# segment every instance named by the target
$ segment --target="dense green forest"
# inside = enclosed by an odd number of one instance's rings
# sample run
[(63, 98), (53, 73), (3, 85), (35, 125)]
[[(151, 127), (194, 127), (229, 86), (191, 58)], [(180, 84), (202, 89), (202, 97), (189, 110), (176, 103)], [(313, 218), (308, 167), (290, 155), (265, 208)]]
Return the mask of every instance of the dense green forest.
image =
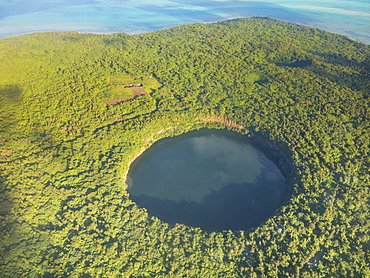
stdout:
[[(58, 32), (36, 33), (0, 39), (0, 232), (0, 277), (370, 277), (370, 203), (369, 146), (370, 46), (336, 34), (268, 18), (248, 18), (208, 24), (192, 24), (140, 35), (114, 34), (110, 35)], [(179, 224), (172, 226), (150, 215), (130, 200), (124, 178), (131, 161), (158, 139), (202, 128), (231, 129), (247, 135), (279, 157), (279, 164), (291, 191), (277, 212), (260, 226), (247, 231), (209, 232)]]

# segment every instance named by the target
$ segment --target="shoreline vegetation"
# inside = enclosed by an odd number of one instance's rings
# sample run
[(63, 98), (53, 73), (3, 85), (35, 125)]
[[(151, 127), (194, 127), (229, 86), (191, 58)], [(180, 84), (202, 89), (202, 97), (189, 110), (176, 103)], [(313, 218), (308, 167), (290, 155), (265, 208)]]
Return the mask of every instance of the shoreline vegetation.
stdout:
[(166, 131), (175, 129), (177, 127), (169, 127), (162, 129), (154, 133), (149, 137), (145, 140), (145, 147), (142, 148), (128, 163), (127, 170), (126, 170), (124, 175), (123, 176), (123, 180), (126, 181), (127, 179), (127, 175), (130, 169), (131, 164), (144, 152), (153, 141), (155, 135), (159, 135), (165, 133)]
[[(0, 39), (0, 158), (0, 270), (2, 277), (296, 277), (370, 277), (368, 265), (370, 254), (370, 203), (369, 151), (370, 85), (370, 46), (344, 37), (317, 29), (267, 18), (242, 18), (213, 24), (191, 24), (139, 35), (117, 34), (105, 35), (64, 32), (37, 33)], [(170, 225), (150, 215), (130, 199), (124, 178), (132, 161), (155, 140), (203, 128), (228, 129), (244, 134), (270, 151), (285, 176), (290, 195), (273, 215), (258, 227), (243, 231), (205, 232), (199, 228), (182, 225)], [(114, 106), (104, 102), (116, 99), (127, 99)], [(133, 97), (135, 88), (147, 92)], [(123, 87), (131, 84), (142, 84), (142, 87)]]

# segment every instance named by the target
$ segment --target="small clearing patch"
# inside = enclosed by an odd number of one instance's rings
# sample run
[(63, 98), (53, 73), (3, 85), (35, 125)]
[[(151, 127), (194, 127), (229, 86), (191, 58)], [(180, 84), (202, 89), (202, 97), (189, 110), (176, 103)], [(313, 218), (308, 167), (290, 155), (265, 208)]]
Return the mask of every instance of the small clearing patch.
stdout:
[(107, 89), (98, 94), (99, 99), (109, 105), (114, 105), (133, 99), (138, 96), (142, 95), (149, 94), (154, 90), (159, 88), (161, 85), (154, 76), (142, 77), (129, 77), (111, 77)]

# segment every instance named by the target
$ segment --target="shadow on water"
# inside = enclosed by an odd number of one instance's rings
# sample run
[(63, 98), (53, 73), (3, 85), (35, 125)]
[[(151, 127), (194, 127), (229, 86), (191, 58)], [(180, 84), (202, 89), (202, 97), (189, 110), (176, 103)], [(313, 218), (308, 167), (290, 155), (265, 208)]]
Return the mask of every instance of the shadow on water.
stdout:
[[(159, 219), (172, 225), (179, 223), (209, 231), (236, 230), (247, 230), (261, 224), (274, 214), (278, 208), (291, 192), (286, 185), (284, 176), (270, 157), (276, 158), (274, 152), (270, 151), (266, 155), (251, 145), (252, 141), (245, 136), (233, 132), (222, 130), (210, 130), (204, 129), (177, 136), (180, 138), (168, 138), (160, 140), (132, 164), (127, 179), (131, 199), (141, 207), (146, 208), (150, 215), (158, 217)], [(194, 137), (198, 142), (200, 137), (203, 141), (202, 147), (209, 150), (216, 151), (220, 149), (226, 150), (222, 156), (210, 156), (205, 164), (198, 164), (194, 159), (200, 153), (192, 153), (185, 142), (193, 142), (188, 145), (194, 145)], [(169, 171), (165, 166), (167, 162), (171, 167), (179, 161), (188, 160), (187, 156), (191, 158), (189, 162), (190, 166), (182, 163), (179, 172), (176, 165)], [(209, 179), (214, 172), (221, 173), (220, 179), (229, 176), (221, 182), (216, 179)], [(257, 179), (250, 179), (249, 171), (258, 172)], [(290, 171), (290, 167), (286, 167), (284, 173)], [(249, 160), (245, 161), (245, 155), (249, 156)], [(207, 133), (213, 134), (207, 138)], [(217, 146), (216, 142), (223, 142)], [(194, 168), (200, 171), (194, 172)], [(248, 151), (243, 150), (244, 146)], [(224, 139), (219, 140), (219, 136)], [(224, 163), (219, 163), (221, 159)], [(256, 169), (255, 164), (259, 165)]]
[(281, 196), (278, 194), (274, 196), (266, 190), (262, 190), (259, 186), (244, 183), (242, 184), (230, 184), (217, 191), (213, 190), (203, 198), (202, 202), (182, 201), (177, 202), (170, 200), (151, 197), (145, 195), (131, 196), (132, 200), (139, 204), (144, 204), (146, 209), (154, 216), (172, 225), (179, 223), (195, 227), (199, 227), (204, 230), (210, 231), (235, 230), (246, 230), (259, 225), (267, 219), (276, 210), (280, 203)]

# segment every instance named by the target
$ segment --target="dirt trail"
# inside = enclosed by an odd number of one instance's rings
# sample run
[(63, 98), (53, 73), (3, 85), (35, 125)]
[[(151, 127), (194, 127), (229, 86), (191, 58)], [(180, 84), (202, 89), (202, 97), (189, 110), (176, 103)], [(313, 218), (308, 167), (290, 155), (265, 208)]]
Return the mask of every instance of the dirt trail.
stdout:
[(149, 144), (153, 139), (155, 135), (158, 135), (163, 133), (169, 130), (172, 130), (176, 128), (174, 127), (169, 127), (167, 128), (166, 128), (152, 134), (150, 137), (146, 139), (145, 144), (146, 146), (149, 145)]
[(234, 121), (229, 120), (221, 117), (212, 117), (208, 118), (200, 118), (196, 119), (199, 120), (209, 122), (216, 122), (223, 123), (228, 126), (244, 130), (248, 129), (247, 128), (243, 126), (238, 124)]

